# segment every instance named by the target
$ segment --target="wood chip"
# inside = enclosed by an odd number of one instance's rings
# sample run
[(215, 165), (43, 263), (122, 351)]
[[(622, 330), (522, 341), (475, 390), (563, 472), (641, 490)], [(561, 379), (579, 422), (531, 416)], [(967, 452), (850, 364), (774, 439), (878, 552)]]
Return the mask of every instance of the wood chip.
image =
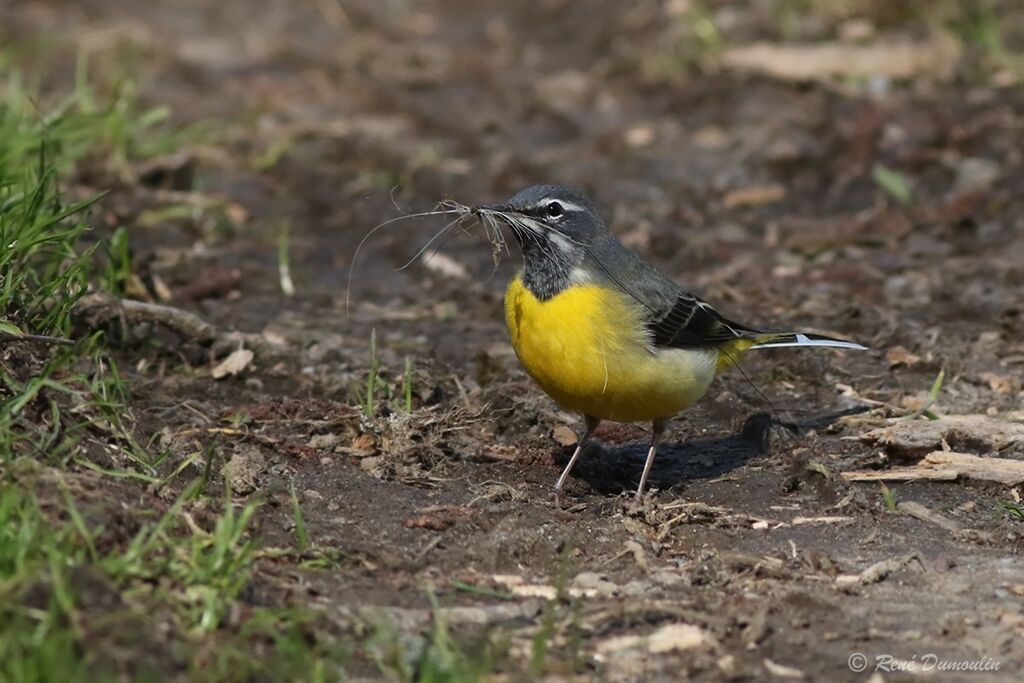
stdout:
[(607, 661), (612, 655), (617, 655), (625, 650), (636, 648), (643, 643), (643, 638), (638, 635), (624, 635), (608, 638), (598, 643), (595, 649), (595, 659), (600, 662)]
[(496, 574), (491, 577), (492, 582), (500, 586), (505, 590), (518, 597), (531, 598), (541, 598), (547, 600), (552, 600), (556, 599), (558, 594), (556, 588), (553, 586), (541, 584), (533, 584), (527, 583), (523, 577), (516, 575), (508, 575)]
[(853, 482), (878, 481), (913, 481), (920, 480), (953, 481), (959, 477), (957, 470), (936, 468), (925, 466), (914, 466), (912, 467), (902, 467), (885, 470), (849, 471), (840, 473), (843, 479)]
[(850, 575), (841, 575), (836, 577), (836, 584), (842, 586), (871, 584), (880, 582), (896, 571), (901, 570), (913, 562), (919, 560), (917, 553), (910, 553), (900, 558), (894, 558), (881, 561), (870, 566), (858, 574)]
[(620, 594), (620, 586), (602, 574), (587, 571), (579, 574), (573, 579), (569, 587), (568, 591), (571, 596), (588, 598), (599, 597), (611, 597)]
[(725, 65), (734, 69), (764, 73), (780, 79), (802, 81), (830, 80), (837, 77), (850, 78), (868, 78), (882, 76), (899, 79), (907, 79), (928, 75), (945, 78), (952, 74), (960, 56), (959, 41), (945, 33), (937, 33), (929, 40), (911, 42), (890, 40), (860, 45), (840, 43), (805, 44), (776, 44), (762, 43), (738, 46), (724, 51), (722, 58)]
[(955, 453), (951, 451), (934, 451), (918, 464), (911, 467), (897, 467), (887, 470), (874, 470), (839, 473), (848, 481), (912, 481), (923, 479), (950, 481), (962, 476), (983, 481), (995, 481), (1012, 485), (1024, 482), (1024, 461), (1005, 458), (989, 458), (963, 453)]
[(406, 519), (403, 525), (407, 528), (417, 528), (426, 529), (434, 531), (444, 531), (451, 527), (454, 523), (454, 519), (446, 516), (428, 515), (422, 515)]
[(890, 420), (888, 425), (862, 434), (861, 440), (881, 446), (895, 452), (910, 454), (921, 454), (942, 448), (944, 442), (969, 441), (995, 452), (1024, 442), (1024, 424), (982, 415), (948, 415), (936, 420)]
[[(621, 667), (624, 663), (631, 672), (633, 667), (641, 665), (647, 654), (663, 654), (686, 651), (698, 648), (712, 648), (717, 646), (717, 641), (710, 633), (695, 625), (684, 623), (663, 625), (648, 636), (631, 634), (612, 637), (599, 642), (595, 649), (595, 659), (600, 662), (614, 661)], [(628, 680), (639, 680), (634, 670)]]
[(687, 650), (706, 645), (712, 645), (714, 641), (710, 635), (702, 629), (692, 624), (670, 624), (661, 627), (648, 637), (647, 648), (650, 654), (660, 654)]
[(790, 523), (794, 526), (798, 526), (810, 524), (838, 524), (852, 521), (853, 518), (848, 516), (830, 516), (808, 517), (799, 516), (794, 518)]
[(802, 679), (806, 677), (805, 673), (798, 669), (780, 664), (766, 658), (763, 663), (766, 669), (774, 676), (781, 678), (798, 679)]
[(1012, 485), (1024, 483), (1024, 461), (990, 457), (983, 457), (962, 453), (942, 451), (935, 451), (925, 456), (925, 462), (933, 466), (951, 469), (964, 476), (974, 479), (997, 482)]
[(724, 208), (731, 209), (741, 207), (756, 206), (773, 203), (780, 201), (785, 197), (786, 192), (784, 186), (777, 184), (741, 188), (728, 192), (723, 198)]

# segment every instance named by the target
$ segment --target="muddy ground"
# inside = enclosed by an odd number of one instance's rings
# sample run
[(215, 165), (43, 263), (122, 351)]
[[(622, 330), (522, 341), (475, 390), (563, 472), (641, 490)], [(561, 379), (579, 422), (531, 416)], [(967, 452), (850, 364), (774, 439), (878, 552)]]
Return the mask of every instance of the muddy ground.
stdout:
[[(924, 41), (931, 34), (906, 5), (869, 3), (849, 15), (779, 10), (793, 3), (676, 3), (324, 2), (124, 3), (92, 1), (6, 3), (4, 35), (28, 44), (56, 90), (71, 80), (70, 59), (86, 53), (99, 81), (124, 72), (136, 80), (146, 103), (169, 105), (175, 123), (214, 122), (205, 138), (145, 173), (91, 181), (115, 187), (96, 216), (97, 230), (129, 226), (134, 268), (152, 296), (154, 275), (176, 296), (171, 302), (236, 335), (213, 349), (166, 332), (120, 350), (140, 430), (177, 465), (196, 452), (208, 453), (240, 499), (261, 498), (254, 536), (268, 546), (290, 543), (295, 531), (289, 490), (295, 482), (312, 546), (336, 558), (328, 570), (263, 559), (242, 604), (319, 607), (350, 652), (349, 677), (388, 678), (367, 652), (383, 624), (411, 649), (429, 628), (433, 594), (454, 633), (472, 652), (487, 633), (508, 647), (496, 670), (527, 679), (538, 633), (551, 644), (534, 669), (555, 680), (869, 680), (878, 658), (998, 661), (999, 671), (935, 674), (933, 680), (1017, 680), (1024, 665), (1023, 525), (1007, 508), (1020, 496), (1011, 485), (973, 480), (890, 482), (891, 501), (876, 482), (848, 483), (840, 473), (913, 464), (921, 455), (863, 440), (862, 434), (921, 407), (940, 369), (946, 372), (933, 412), (1021, 420), (1024, 259), (1024, 98), (1011, 77), (984, 78), (963, 66), (976, 56), (963, 46), (950, 74), (924, 64), (909, 79), (786, 79), (722, 65), (725, 51), (752, 42)], [(750, 357), (744, 371), (720, 377), (709, 396), (673, 424), (651, 476), (655, 491), (640, 507), (629, 502), (646, 451), (643, 426), (605, 425), (573, 475), (561, 510), (548, 494), (581, 423), (542, 395), (516, 363), (502, 322), (502, 287), (518, 265), (515, 249), (495, 266), (490, 245), (476, 232), (455, 239), (435, 258), (396, 272), (443, 222), (401, 222), (377, 233), (352, 271), (354, 247), (374, 224), (450, 197), (468, 204), (493, 201), (540, 181), (581, 186), (593, 195), (621, 239), (733, 317), (754, 324), (830, 331), (870, 345), (869, 353), (781, 350)], [(210, 369), (241, 343), (256, 358), (237, 375), (213, 380)], [(983, 433), (946, 438), (953, 450), (990, 456), (1000, 447)], [(372, 418), (364, 414), (373, 329), (381, 375)], [(281, 293), (278, 240), (286, 225), (295, 297)], [(944, 527), (907, 514), (905, 503), (916, 502), (952, 522)], [(404, 412), (403, 373), (410, 358), (412, 414)], [(1001, 458), (1024, 459), (1020, 440), (1002, 446)], [(865, 672), (850, 670), (853, 653), (867, 656)], [(173, 204), (195, 209), (162, 216), (153, 211)], [(139, 505), (139, 491), (125, 488), (125, 507)], [(710, 38), (698, 26), (709, 16), (719, 28)]]

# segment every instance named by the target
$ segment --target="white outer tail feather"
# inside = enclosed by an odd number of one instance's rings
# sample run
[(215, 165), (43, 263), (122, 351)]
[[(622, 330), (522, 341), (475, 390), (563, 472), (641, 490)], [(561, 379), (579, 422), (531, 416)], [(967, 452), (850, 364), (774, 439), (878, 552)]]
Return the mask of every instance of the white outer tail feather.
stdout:
[(772, 342), (756, 345), (750, 348), (755, 349), (777, 348), (790, 347), (824, 347), (839, 348), (857, 350), (867, 350), (867, 347), (857, 343), (837, 340), (823, 339), (811, 339), (804, 334), (800, 333), (795, 333), (796, 342)]

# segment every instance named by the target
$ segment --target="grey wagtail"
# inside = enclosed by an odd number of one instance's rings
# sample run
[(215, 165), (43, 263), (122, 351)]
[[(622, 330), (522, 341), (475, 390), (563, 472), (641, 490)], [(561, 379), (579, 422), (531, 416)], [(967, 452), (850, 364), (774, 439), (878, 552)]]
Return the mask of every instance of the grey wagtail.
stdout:
[(858, 344), (811, 333), (762, 331), (728, 320), (707, 303), (671, 281), (610, 234), (593, 202), (582, 193), (557, 185), (539, 185), (522, 190), (504, 204), (474, 207), (473, 213), (488, 220), (496, 219), (508, 224), (521, 248), (525, 266), (510, 282), (505, 297), (505, 317), (516, 355), (528, 373), (559, 406), (583, 414), (587, 428), (554, 488), (557, 497), (580, 454), (602, 420), (623, 422), (648, 421), (654, 425), (650, 446), (635, 497), (641, 499), (660, 439), (670, 419), (702, 398), (718, 373), (737, 363), (748, 350), (796, 346), (866, 349)]

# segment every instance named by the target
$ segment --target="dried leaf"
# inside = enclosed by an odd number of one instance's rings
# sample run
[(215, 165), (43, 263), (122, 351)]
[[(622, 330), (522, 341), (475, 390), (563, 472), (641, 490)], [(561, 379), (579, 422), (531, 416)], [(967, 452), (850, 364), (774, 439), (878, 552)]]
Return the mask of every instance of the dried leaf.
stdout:
[(562, 425), (555, 428), (552, 432), (552, 438), (555, 442), (564, 447), (574, 446), (578, 442), (578, 438), (574, 431), (566, 426)]
[(889, 349), (886, 354), (886, 359), (891, 367), (896, 367), (902, 365), (908, 367), (912, 367), (921, 361), (921, 357), (909, 351), (902, 346), (896, 346)]
[(454, 519), (450, 517), (445, 517), (429, 515), (423, 515), (406, 519), (403, 525), (407, 528), (421, 528), (436, 531), (444, 531), (451, 527), (454, 523)]
[(377, 451), (376, 444), (376, 440), (372, 434), (366, 433), (358, 436), (351, 442), (350, 447), (340, 449), (343, 453), (358, 457), (364, 457), (372, 454)]
[(988, 383), (991, 390), (1002, 395), (1010, 395), (1014, 393), (1014, 378), (1006, 375), (1000, 375), (990, 372), (984, 372), (979, 375), (980, 379)]
[(233, 352), (211, 371), (213, 379), (220, 379), (238, 374), (247, 368), (254, 358), (254, 354), (251, 350), (240, 348)]

